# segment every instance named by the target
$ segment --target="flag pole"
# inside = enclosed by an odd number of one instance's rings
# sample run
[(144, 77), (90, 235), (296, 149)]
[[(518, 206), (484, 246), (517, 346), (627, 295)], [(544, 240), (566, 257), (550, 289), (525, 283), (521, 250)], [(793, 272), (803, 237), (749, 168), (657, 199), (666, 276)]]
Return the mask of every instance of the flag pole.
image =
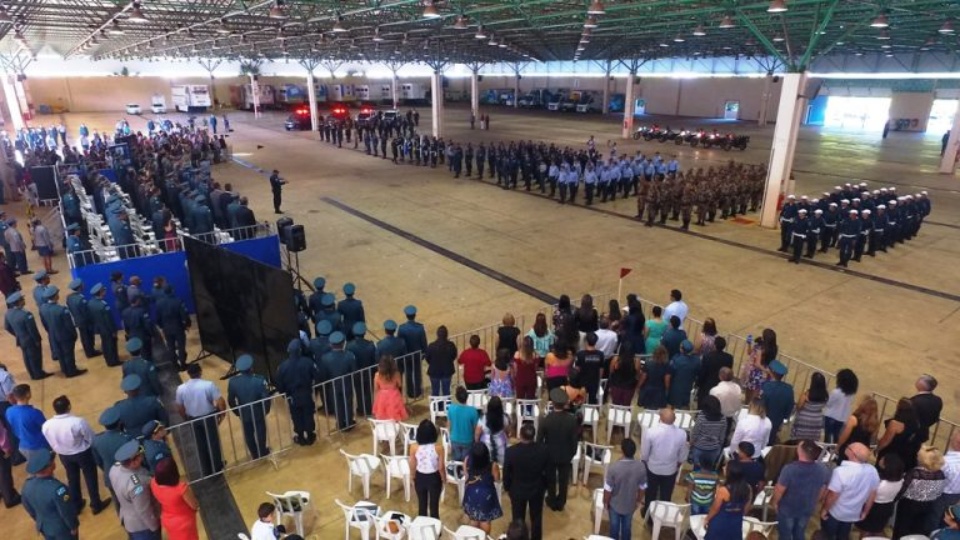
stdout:
[(621, 277), (618, 282), (617, 303), (621, 303), (622, 294), (622, 290), (623, 278)]

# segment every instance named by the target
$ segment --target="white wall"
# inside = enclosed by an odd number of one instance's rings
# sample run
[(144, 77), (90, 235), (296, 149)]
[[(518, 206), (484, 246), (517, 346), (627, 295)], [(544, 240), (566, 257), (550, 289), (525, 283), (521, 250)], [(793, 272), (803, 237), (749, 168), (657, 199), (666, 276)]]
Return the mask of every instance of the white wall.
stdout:
[(898, 92), (892, 94), (892, 98), (889, 113), (891, 124), (895, 124), (898, 119), (914, 119), (918, 120), (917, 124), (914, 126), (912, 122), (910, 127), (904, 131), (917, 131), (922, 132), (926, 131), (927, 126), (934, 100), (934, 92)]

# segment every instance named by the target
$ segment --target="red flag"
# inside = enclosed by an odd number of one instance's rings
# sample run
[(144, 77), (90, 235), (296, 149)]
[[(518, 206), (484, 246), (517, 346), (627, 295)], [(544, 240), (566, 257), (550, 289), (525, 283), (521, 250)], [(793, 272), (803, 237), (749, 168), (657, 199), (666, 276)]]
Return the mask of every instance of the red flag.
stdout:
[(623, 266), (620, 270), (620, 279), (622, 279), (632, 272), (632, 268), (623, 268)]

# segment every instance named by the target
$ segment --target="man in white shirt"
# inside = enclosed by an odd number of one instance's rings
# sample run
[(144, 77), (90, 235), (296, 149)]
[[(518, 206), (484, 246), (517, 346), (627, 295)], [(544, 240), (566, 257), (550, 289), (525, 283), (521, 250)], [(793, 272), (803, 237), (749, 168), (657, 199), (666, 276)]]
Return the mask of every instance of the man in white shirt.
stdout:
[(671, 301), (664, 309), (662, 316), (663, 320), (668, 321), (674, 315), (680, 318), (682, 324), (688, 313), (688, 307), (686, 303), (682, 301), (682, 295), (681, 290), (673, 289), (670, 294)]
[(672, 409), (664, 408), (659, 411), (660, 423), (648, 429), (642, 437), (641, 452), (641, 459), (645, 462), (648, 472), (648, 476), (646, 495), (646, 505), (658, 500), (671, 501), (673, 491), (680, 466), (686, 461), (689, 451), (686, 432), (675, 425), (675, 414)]
[(877, 469), (869, 463), (870, 451), (866, 446), (860, 443), (852, 443), (845, 451), (845, 460), (833, 471), (821, 513), (822, 531), (826, 540), (847, 539), (854, 523), (865, 518), (873, 504), (880, 481)]
[(943, 492), (934, 505), (934, 509), (931, 513), (941, 525), (933, 528), (940, 528), (942, 525), (944, 514), (947, 508), (960, 503), (960, 432), (954, 432), (950, 439), (949, 446), (944, 456), (944, 465), (942, 469), (946, 478), (946, 484)]
[(743, 392), (739, 384), (733, 381), (733, 373), (730, 368), (724, 367), (719, 370), (719, 375), (720, 382), (709, 391), (709, 395), (716, 397), (720, 401), (722, 413), (727, 420), (728, 426), (728, 432), (741, 409)]
[(220, 472), (223, 467), (223, 461), (218, 426), (223, 417), (222, 413), (226, 408), (226, 403), (218, 387), (212, 382), (201, 379), (202, 370), (199, 364), (188, 364), (187, 371), (190, 379), (177, 387), (176, 394), (176, 401), (178, 412), (189, 421), (195, 436), (197, 447), (197, 454), (195, 459), (199, 459), (203, 476), (207, 476)]
[(258, 519), (251, 527), (251, 540), (277, 540), (279, 537), (278, 532), (285, 533), (283, 525), (275, 526), (273, 522), (275, 511), (275, 505), (271, 503), (263, 503), (257, 508)]
[(596, 349), (603, 352), (605, 361), (609, 362), (616, 353), (617, 349), (618, 337), (616, 332), (609, 329), (609, 318), (606, 316), (602, 316), (599, 322), (599, 329), (596, 331), (597, 339)]
[(53, 401), (55, 416), (44, 422), (41, 431), (52, 449), (59, 456), (67, 475), (70, 496), (77, 508), (77, 512), (81, 512), (87, 502), (81, 498), (80, 478), (82, 473), (91, 501), (91, 509), (94, 515), (98, 514), (110, 504), (111, 498), (101, 499), (99, 491), (98, 471), (91, 446), (95, 434), (85, 419), (71, 414), (71, 404), (67, 396), (61, 395)]

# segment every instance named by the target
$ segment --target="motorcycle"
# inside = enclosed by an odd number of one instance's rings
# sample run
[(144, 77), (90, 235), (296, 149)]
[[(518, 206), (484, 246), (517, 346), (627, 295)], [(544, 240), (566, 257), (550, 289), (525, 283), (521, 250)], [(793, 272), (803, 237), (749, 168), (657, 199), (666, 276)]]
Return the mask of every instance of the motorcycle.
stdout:
[(675, 145), (680, 145), (691, 142), (690, 140), (692, 133), (691, 131), (685, 129), (680, 131), (674, 139)]
[(750, 141), (750, 137), (745, 135), (734, 135), (731, 141), (731, 147), (736, 148), (742, 151), (745, 151)]
[(703, 140), (706, 135), (702, 129), (693, 133), (690, 139), (690, 147), (696, 148)]

